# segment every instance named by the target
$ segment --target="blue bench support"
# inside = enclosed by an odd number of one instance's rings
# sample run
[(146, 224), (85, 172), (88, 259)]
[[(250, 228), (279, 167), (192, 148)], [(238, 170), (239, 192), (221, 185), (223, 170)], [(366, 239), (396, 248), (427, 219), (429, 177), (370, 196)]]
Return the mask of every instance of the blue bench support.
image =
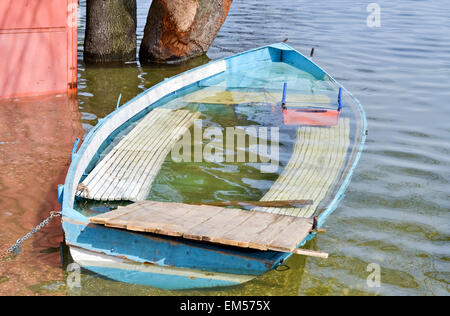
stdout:
[(282, 107), (282, 109), (285, 109), (286, 104), (287, 90), (287, 83), (285, 82), (283, 86), (283, 94), (281, 103)]
[(341, 111), (342, 107), (342, 89), (343, 88), (339, 87), (338, 98), (338, 109), (336, 110)]

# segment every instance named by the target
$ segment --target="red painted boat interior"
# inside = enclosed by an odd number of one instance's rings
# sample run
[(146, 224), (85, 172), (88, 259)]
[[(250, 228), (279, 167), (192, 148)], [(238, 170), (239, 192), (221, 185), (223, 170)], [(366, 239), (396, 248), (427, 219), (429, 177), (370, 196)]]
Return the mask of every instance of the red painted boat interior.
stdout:
[(320, 126), (335, 126), (338, 122), (340, 111), (336, 110), (324, 109), (284, 109), (283, 111), (284, 123), (287, 125), (297, 125)]

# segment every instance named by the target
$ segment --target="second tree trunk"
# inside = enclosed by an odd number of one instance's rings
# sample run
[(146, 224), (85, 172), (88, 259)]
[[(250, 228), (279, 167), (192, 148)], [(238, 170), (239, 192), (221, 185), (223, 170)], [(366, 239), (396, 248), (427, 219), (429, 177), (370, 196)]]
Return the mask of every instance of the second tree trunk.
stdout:
[(227, 16), (232, 0), (153, 0), (149, 12), (143, 38), (140, 49), (140, 62), (173, 62), (180, 61), (203, 54), (208, 50), (218, 33)]

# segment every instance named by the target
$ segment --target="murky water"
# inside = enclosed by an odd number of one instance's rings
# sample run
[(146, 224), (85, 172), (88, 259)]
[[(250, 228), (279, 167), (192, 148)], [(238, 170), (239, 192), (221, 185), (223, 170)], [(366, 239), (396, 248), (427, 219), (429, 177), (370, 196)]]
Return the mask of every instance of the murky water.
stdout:
[[(60, 95), (0, 101), (0, 245), (1, 253), (9, 247), (19, 238), (23, 236), (44, 219), (50, 215), (50, 211), (59, 209), (55, 187), (63, 183), (70, 163), (70, 154), (74, 139), (83, 135), (83, 130), (81, 126), (77, 100)], [(22, 253), (15, 258), (9, 257), (0, 261), (0, 295), (31, 295), (41, 293), (32, 289), (42, 283), (44, 287), (42, 292), (46, 293), (45, 287), (50, 279), (52, 284), (63, 280), (63, 271), (60, 258), (60, 244), (63, 238), (58, 220), (54, 219), (47, 227), (24, 243)], [(55, 289), (61, 289), (58, 285)]]
[[(283, 272), (273, 271), (251, 282), (231, 288), (205, 291), (168, 292), (155, 289), (103, 280), (91, 275), (83, 275), (81, 293), (66, 290), (64, 276), (54, 253), (38, 252), (58, 245), (55, 241), (33, 246), (34, 252), (0, 270), (0, 293), (4, 293), (16, 286), (22, 290), (16, 292), (30, 294), (98, 294), (175, 295), (180, 294), (245, 295), (342, 295), (350, 294), (375, 295), (448, 295), (450, 279), (450, 185), (450, 106), (450, 12), (443, 10), (447, 2), (377, 1), (381, 8), (381, 27), (368, 27), (366, 20), (369, 14), (366, 10), (369, 1), (304, 1), (270, 0), (254, 1), (234, 0), (225, 24), (207, 55), (178, 66), (149, 67), (131, 63), (122, 68), (86, 68), (82, 62), (82, 26), (79, 35), (79, 107), (83, 128), (87, 131), (115, 108), (118, 95), (122, 93), (122, 103), (165, 78), (206, 62), (249, 49), (288, 39), (289, 44), (305, 54), (315, 47), (314, 60), (339, 81), (361, 101), (368, 117), (369, 133), (366, 147), (345, 197), (334, 214), (326, 222), (327, 233), (318, 236), (309, 246), (330, 253), (330, 258), (325, 260), (293, 256), (286, 264), (291, 268)], [(138, 40), (142, 38), (146, 15), (151, 1), (138, 0)], [(379, 265), (381, 274), (380, 287), (369, 287), (370, 264)], [(23, 225), (13, 216), (12, 220), (2, 213), (2, 221), (10, 226)], [(80, 1), (81, 25), (84, 21), (85, 1)], [(51, 165), (49, 157), (44, 155), (39, 160), (41, 165)], [(23, 233), (23, 229), (8, 230), (8, 237)], [(19, 212), (14, 203), (10, 201), (8, 212)], [(37, 264), (25, 265), (26, 260), (34, 260)], [(29, 191), (38, 184), (30, 182)], [(52, 235), (57, 236), (58, 230), (54, 228)], [(40, 199), (35, 193), (30, 199)], [(38, 267), (46, 272), (44, 277)], [(40, 220), (46, 212), (41, 211)]]

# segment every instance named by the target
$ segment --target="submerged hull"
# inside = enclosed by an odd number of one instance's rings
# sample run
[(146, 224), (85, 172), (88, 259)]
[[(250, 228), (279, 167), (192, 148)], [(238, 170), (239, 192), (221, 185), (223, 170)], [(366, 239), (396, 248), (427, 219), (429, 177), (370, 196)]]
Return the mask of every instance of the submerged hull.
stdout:
[[(298, 77), (293, 84), (301, 91), (309, 91), (308, 81), (318, 80), (321, 89), (333, 93), (341, 86), (320, 68), (305, 57), (285, 44), (276, 44), (240, 54), (221, 60), (215, 61), (167, 80), (149, 89), (103, 119), (86, 137), (78, 152), (74, 151), (73, 158), (63, 190), (60, 190), (62, 205), (62, 223), (66, 242), (69, 247), (73, 260), (83, 268), (117, 281), (147, 285), (169, 290), (228, 286), (246, 282), (276, 267), (292, 254), (273, 251), (262, 251), (195, 241), (154, 234), (134, 232), (91, 224), (88, 217), (77, 209), (76, 194), (78, 186), (93, 168), (100, 158), (99, 154), (108, 146), (110, 139), (122, 129), (125, 125), (164, 103), (183, 93), (193, 93), (208, 85), (227, 90), (240, 85), (249, 85), (249, 81), (223, 78), (226, 75), (244, 66), (250, 69), (275, 63), (285, 65), (292, 71), (301, 70), (303, 78)], [(345, 91), (347, 100), (342, 111), (348, 111), (346, 120), (351, 122), (347, 136), (350, 140), (349, 149), (342, 158), (342, 167), (323, 195), (317, 193), (322, 199), (302, 213), (291, 213), (287, 215), (305, 217), (318, 216), (317, 228), (323, 225), (326, 218), (334, 211), (343, 195), (359, 158), (365, 138), (366, 123), (364, 113), (358, 101)], [(298, 246), (315, 237), (315, 232), (311, 232)], [(273, 81), (273, 88), (277, 89), (279, 83)], [(234, 94), (234, 102), (240, 97)], [(260, 78), (253, 79), (253, 84)], [(215, 102), (211, 97), (208, 102)]]
[(72, 259), (85, 269), (112, 280), (121, 282), (130, 283), (154, 287), (166, 290), (179, 290), (197, 288), (207, 288), (229, 286), (240, 284), (254, 279), (257, 276), (249, 275), (244, 275), (227, 273), (205, 272), (195, 269), (186, 269), (168, 266), (163, 266), (155, 264), (141, 264), (116, 257), (87, 251), (87, 250), (76, 248), (71, 248), (70, 252)]
[(245, 250), (233, 247), (222, 247), (214, 245), (149, 234), (134, 233), (127, 231), (99, 226), (68, 219), (63, 219), (63, 228), (66, 234), (66, 243), (69, 247), (72, 260), (83, 268), (108, 278), (118, 281), (156, 287), (169, 290), (196, 288), (216, 287), (239, 284), (250, 280), (277, 266), (280, 262), (287, 258), (288, 254), (276, 252), (268, 252)]

